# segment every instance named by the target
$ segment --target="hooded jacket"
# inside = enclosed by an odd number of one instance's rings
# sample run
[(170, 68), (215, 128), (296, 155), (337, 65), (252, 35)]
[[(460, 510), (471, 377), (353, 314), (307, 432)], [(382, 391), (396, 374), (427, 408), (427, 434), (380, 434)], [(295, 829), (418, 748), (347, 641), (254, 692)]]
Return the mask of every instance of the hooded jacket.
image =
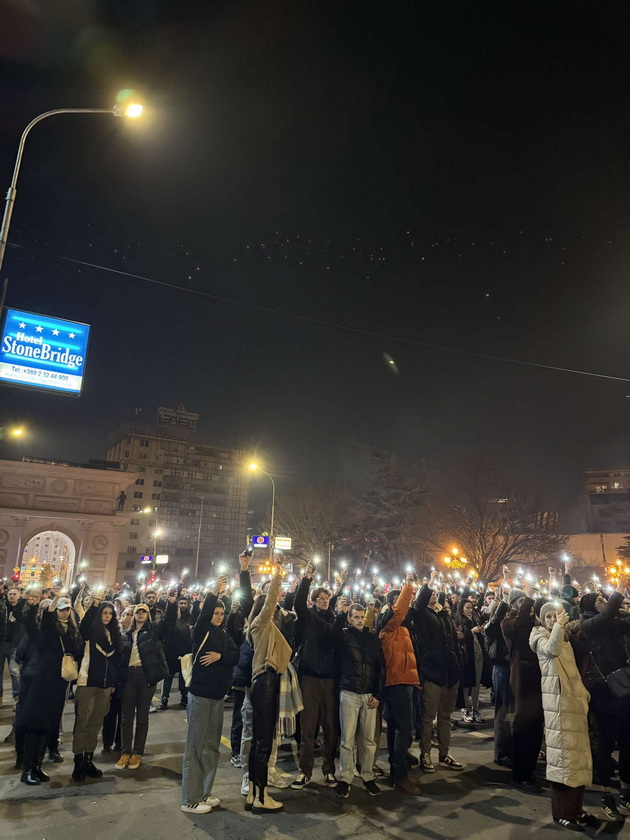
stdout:
[[(211, 624), (218, 599), (217, 594), (211, 593), (206, 596), (201, 612), (193, 629), (193, 650), (194, 661), (189, 692), (193, 695), (215, 700), (222, 699), (232, 685), (233, 670), (239, 659), (239, 650), (225, 629)], [(221, 654), (220, 659), (208, 666), (203, 666), (199, 660), (205, 654), (215, 651)]]
[[(79, 632), (85, 643), (77, 685), (104, 688), (110, 688), (118, 685), (120, 677), (120, 665), (121, 653), (108, 638), (105, 632), (98, 641), (95, 637), (94, 624), (98, 611), (98, 607), (91, 605), (84, 615), (79, 628)], [(115, 617), (111, 620), (116, 621)]]
[(512, 706), (511, 711), (531, 721), (543, 718), (540, 668), (537, 655), (531, 648), (529, 642), (530, 635), (536, 620), (531, 614), (534, 600), (526, 596), (519, 610), (512, 610), (504, 619), (501, 626), (510, 657), (510, 683)]
[(598, 668), (605, 677), (614, 671), (624, 667), (628, 659), (624, 642), (625, 636), (630, 633), (630, 618), (621, 618), (620, 609), (623, 602), (623, 596), (615, 591), (610, 597), (602, 613), (585, 612), (581, 618), (580, 629)]
[(532, 629), (529, 640), (530, 647), (540, 662), (542, 699), (544, 715), (547, 766), (546, 777), (549, 781), (566, 785), (573, 788), (592, 784), (592, 760), (588, 729), (589, 694), (582, 682), (570, 642), (566, 639), (563, 626), (556, 622), (551, 631), (540, 625)]
[(429, 682), (442, 687), (455, 685), (461, 679), (461, 667), (458, 655), (458, 642), (451, 616), (443, 609), (437, 612), (429, 606), (432, 590), (425, 584), (420, 590), (412, 608), (413, 624), (415, 636), (415, 645), (418, 655), (419, 676), (423, 682)]

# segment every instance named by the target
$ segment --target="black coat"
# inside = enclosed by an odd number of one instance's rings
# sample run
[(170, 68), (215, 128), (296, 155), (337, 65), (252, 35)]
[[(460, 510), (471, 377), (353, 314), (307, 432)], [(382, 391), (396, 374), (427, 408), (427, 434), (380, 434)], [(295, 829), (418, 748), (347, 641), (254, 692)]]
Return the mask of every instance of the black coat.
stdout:
[(70, 636), (68, 631), (64, 634), (58, 630), (55, 612), (45, 609), (43, 613), (39, 633), (38, 656), (36, 668), (32, 681), (20, 709), (19, 718), (19, 725), (26, 728), (39, 730), (48, 732), (58, 727), (63, 711), (68, 686), (68, 682), (61, 677), (61, 664), (64, 653), (69, 653), (78, 659), (83, 645), (80, 635)]
[(628, 658), (624, 642), (625, 637), (630, 631), (630, 618), (620, 618), (620, 609), (623, 602), (623, 596), (615, 591), (610, 597), (607, 604), (602, 613), (584, 613), (581, 619), (580, 629), (599, 670), (606, 676), (614, 671), (624, 667)]
[[(154, 686), (161, 680), (166, 678), (170, 674), (165, 657), (162, 642), (162, 622), (157, 623), (147, 622), (142, 629), (138, 631), (138, 648), (147, 686)], [(130, 628), (123, 636), (119, 690), (121, 698), (124, 691), (133, 644), (133, 634)]]
[(501, 667), (509, 668), (509, 653), (501, 627), (501, 623), (507, 614), (509, 607), (505, 601), (501, 601), (484, 627), (484, 634), (488, 655), (492, 664)]
[(428, 606), (432, 591), (426, 584), (420, 590), (413, 606), (410, 611), (413, 622), (413, 633), (417, 655), (421, 683), (427, 681), (439, 686), (452, 686), (461, 680), (461, 662), (458, 649), (458, 642), (451, 617), (444, 609), (439, 613)]
[(253, 648), (248, 640), (244, 638), (241, 644), (239, 652), (239, 658), (237, 664), (234, 669), (232, 679), (233, 687), (246, 688), (251, 686), (252, 672)]
[(179, 658), (192, 651), (192, 628), (195, 622), (190, 611), (185, 617), (178, 617), (178, 604), (168, 602), (162, 622), (162, 631), (165, 656), (171, 674), (179, 673), (180, 667)]
[(360, 631), (347, 625), (347, 615), (341, 611), (335, 620), (333, 632), (339, 663), (339, 689), (361, 694), (370, 694), (380, 701), (382, 697), (385, 680), (386, 665), (380, 638), (365, 627)]
[(331, 679), (336, 676), (335, 644), (332, 631), (335, 619), (334, 615), (330, 609), (322, 611), (313, 606), (309, 608), (307, 604), (307, 597), (311, 581), (305, 576), (299, 585), (294, 602), (294, 608), (298, 618), (300, 644), (298, 652), (297, 670), (300, 676), (308, 676)]
[[(233, 670), (239, 659), (239, 650), (225, 629), (213, 626), (211, 622), (218, 599), (215, 593), (207, 594), (205, 602), (193, 630), (193, 654), (195, 658), (189, 692), (196, 696), (212, 699), (222, 699), (232, 684)], [(222, 658), (208, 666), (202, 665), (199, 660), (203, 655), (213, 651), (220, 653)]]
[(510, 711), (530, 721), (535, 721), (543, 718), (541, 675), (538, 658), (529, 645), (529, 638), (536, 619), (530, 614), (535, 602), (527, 596), (518, 611), (512, 610), (504, 619), (501, 626), (510, 656), (510, 684), (512, 705)]

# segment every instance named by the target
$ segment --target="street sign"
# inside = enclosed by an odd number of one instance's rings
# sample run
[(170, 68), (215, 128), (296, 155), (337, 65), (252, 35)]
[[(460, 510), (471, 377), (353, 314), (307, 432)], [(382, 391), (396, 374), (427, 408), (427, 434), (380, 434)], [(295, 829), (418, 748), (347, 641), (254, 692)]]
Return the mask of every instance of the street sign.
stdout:
[(255, 548), (269, 548), (269, 536), (256, 535), (251, 537), (251, 545)]
[(163, 565), (168, 563), (169, 561), (169, 555), (167, 554), (159, 554), (155, 556), (155, 560), (156, 564), (160, 564)]
[(0, 346), (0, 380), (8, 384), (52, 391), (77, 396), (81, 394), (90, 327), (89, 325), (25, 311), (7, 308)]
[(279, 536), (275, 538), (275, 548), (279, 550), (291, 550), (292, 546), (292, 538), (290, 537)]
[(153, 556), (151, 555), (142, 555), (140, 558), (140, 563), (143, 564), (151, 564), (153, 561)]

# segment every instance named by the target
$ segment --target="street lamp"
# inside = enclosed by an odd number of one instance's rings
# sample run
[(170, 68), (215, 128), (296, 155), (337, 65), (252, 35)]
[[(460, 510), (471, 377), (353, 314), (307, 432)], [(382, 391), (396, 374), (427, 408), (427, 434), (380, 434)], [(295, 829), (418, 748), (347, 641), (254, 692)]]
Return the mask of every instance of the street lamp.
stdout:
[(204, 501), (207, 497), (201, 497), (201, 504), (200, 511), (198, 528), (197, 547), (196, 553), (195, 572), (195, 581), (198, 576), (199, 561), (200, 551), (201, 536), (202, 524), (202, 517), (203, 513)]
[(41, 114), (32, 120), (23, 131), (18, 148), (11, 184), (5, 198), (5, 205), (4, 214), (0, 231), (0, 270), (2, 266), (7, 243), (10, 224), (17, 191), (17, 183), (26, 139), (30, 131), (37, 123), (46, 118), (60, 114), (109, 114), (117, 117), (138, 118), (143, 113), (143, 106), (132, 101), (122, 105), (118, 104), (108, 109), (84, 108), (65, 108), (48, 111)]
[(271, 475), (254, 462), (253, 462), (248, 466), (252, 472), (259, 470), (270, 479), (272, 486), (271, 524), (270, 525), (270, 563), (273, 559), (274, 539), (275, 508), (275, 493), (276, 495), (275, 481)]

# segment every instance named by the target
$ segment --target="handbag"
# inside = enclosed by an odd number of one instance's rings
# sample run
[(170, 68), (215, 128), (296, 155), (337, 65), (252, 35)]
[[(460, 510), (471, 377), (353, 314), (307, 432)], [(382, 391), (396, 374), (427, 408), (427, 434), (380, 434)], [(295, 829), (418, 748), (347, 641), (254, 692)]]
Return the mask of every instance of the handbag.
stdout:
[(60, 643), (62, 647), (63, 654), (61, 662), (61, 677), (68, 682), (72, 682), (78, 679), (79, 673), (78, 665), (72, 654), (65, 652), (65, 648), (60, 637)]
[(624, 701), (630, 699), (630, 666), (626, 666), (609, 674), (606, 678), (606, 682), (613, 696), (618, 700)]
[(179, 657), (180, 663), (180, 672), (186, 686), (188, 688), (192, 679), (193, 667), (201, 649), (207, 640), (209, 635), (209, 630), (205, 636), (200, 645), (193, 659), (192, 652)]

